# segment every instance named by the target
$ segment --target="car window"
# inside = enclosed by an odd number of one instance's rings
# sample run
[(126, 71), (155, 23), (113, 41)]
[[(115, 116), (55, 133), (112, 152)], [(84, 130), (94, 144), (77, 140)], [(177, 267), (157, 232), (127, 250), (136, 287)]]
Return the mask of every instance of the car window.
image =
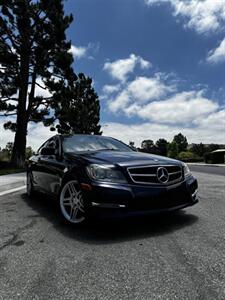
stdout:
[(57, 149), (56, 148), (56, 143), (54, 139), (50, 139), (52, 140), (49, 140), (46, 147), (51, 148)]
[(47, 141), (38, 149), (37, 154), (40, 154), (41, 150), (46, 147), (47, 147), (47, 145), (48, 141)]
[(47, 147), (48, 148), (52, 148), (56, 149), (56, 153), (60, 152), (59, 151), (59, 143), (57, 138), (56, 137), (52, 137), (54, 138), (51, 138), (48, 140), (38, 149), (37, 153), (40, 154), (40, 153), (42, 149)]

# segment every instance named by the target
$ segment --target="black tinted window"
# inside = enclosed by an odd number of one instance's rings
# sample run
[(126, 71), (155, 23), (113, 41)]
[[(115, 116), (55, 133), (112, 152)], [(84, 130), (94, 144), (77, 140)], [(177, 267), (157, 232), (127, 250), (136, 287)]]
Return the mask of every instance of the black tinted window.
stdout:
[(46, 141), (38, 150), (37, 152), (39, 155), (42, 149), (43, 148), (47, 147), (48, 141)]
[(54, 148), (56, 151), (57, 154), (59, 151), (59, 142), (57, 138), (56, 137), (52, 137), (54, 138), (51, 138), (44, 143), (38, 150), (38, 154), (40, 154), (41, 150), (44, 148)]

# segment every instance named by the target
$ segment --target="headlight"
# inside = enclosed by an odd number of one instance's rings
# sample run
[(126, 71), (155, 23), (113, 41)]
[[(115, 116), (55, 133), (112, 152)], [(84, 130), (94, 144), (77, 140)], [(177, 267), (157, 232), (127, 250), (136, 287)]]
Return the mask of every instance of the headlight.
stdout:
[(186, 177), (191, 175), (190, 169), (189, 168), (187, 164), (185, 164), (183, 165), (184, 169), (184, 176)]
[(93, 164), (86, 167), (88, 175), (93, 179), (95, 180), (102, 181), (113, 182), (122, 183), (126, 183), (126, 180), (122, 173), (120, 171), (116, 170), (109, 166), (99, 165)]

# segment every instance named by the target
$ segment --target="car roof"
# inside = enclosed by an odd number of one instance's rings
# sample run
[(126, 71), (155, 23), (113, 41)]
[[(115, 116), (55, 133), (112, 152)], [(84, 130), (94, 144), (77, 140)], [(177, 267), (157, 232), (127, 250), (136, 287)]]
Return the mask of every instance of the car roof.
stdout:
[(65, 137), (80, 136), (94, 136), (103, 137), (114, 138), (112, 137), (103, 135), (89, 134), (58, 134), (54, 136)]

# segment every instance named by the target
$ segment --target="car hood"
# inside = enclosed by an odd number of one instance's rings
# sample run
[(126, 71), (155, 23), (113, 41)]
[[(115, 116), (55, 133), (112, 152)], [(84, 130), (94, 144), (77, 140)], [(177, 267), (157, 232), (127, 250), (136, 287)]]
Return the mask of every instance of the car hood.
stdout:
[(111, 164), (118, 165), (122, 167), (132, 166), (145, 165), (161, 164), (163, 165), (170, 164), (177, 165), (181, 163), (181, 162), (176, 160), (165, 157), (160, 156), (146, 153), (131, 151), (127, 152), (113, 151), (92, 151), (90, 152), (80, 153), (79, 155), (74, 153), (70, 153), (69, 155), (77, 159), (82, 160), (83, 160), (89, 163), (104, 164)]

